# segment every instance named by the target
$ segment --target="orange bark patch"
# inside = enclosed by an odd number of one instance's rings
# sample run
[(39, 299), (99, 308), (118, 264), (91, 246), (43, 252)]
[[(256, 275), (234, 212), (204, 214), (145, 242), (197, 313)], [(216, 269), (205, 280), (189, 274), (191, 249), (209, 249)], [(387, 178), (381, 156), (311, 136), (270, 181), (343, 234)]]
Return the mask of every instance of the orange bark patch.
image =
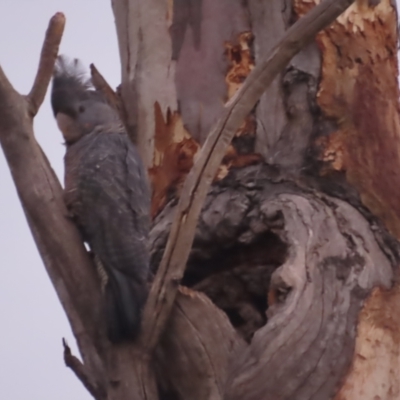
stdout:
[(342, 387), (336, 396), (334, 400), (355, 400), (376, 399), (392, 400), (400, 398), (400, 382), (398, 376), (400, 368), (400, 315), (398, 309), (400, 302), (400, 294), (399, 287), (389, 291), (377, 288), (373, 292), (365, 304), (360, 316), (353, 363)]
[[(181, 117), (178, 112), (167, 111), (165, 118), (157, 101), (154, 106), (155, 123), (156, 129), (154, 140), (154, 153), (152, 167), (148, 170), (153, 190), (151, 213), (153, 218), (162, 210), (166, 203), (170, 194), (178, 194), (184, 180), (194, 163), (194, 158), (200, 147), (185, 128)], [(228, 99), (237, 91), (253, 68), (254, 62), (250, 48), (253, 37), (251, 32), (244, 32), (238, 35), (237, 44), (225, 43), (226, 55), (229, 61), (229, 66), (225, 80), (227, 85), (227, 95)], [(230, 168), (235, 167), (239, 168), (254, 164), (263, 160), (259, 154), (241, 154), (231, 143), (217, 173), (214, 181), (222, 180), (229, 172)], [(238, 130), (235, 136), (240, 137), (250, 136), (255, 138), (256, 128), (254, 118), (250, 115)]]
[(253, 40), (253, 36), (252, 32), (243, 32), (238, 35), (238, 44), (234, 45), (229, 42), (225, 42), (226, 55), (230, 63), (229, 69), (225, 79), (228, 89), (228, 99), (230, 99), (240, 87), (246, 78), (254, 67), (254, 59), (251, 53), (251, 45)]
[(327, 163), (325, 168), (322, 169), (321, 174), (329, 173), (329, 170), (333, 168), (335, 170), (341, 170), (344, 168), (343, 151), (344, 153), (343, 144), (343, 129), (335, 132), (328, 137), (321, 137), (317, 139), (316, 144), (320, 149), (321, 152), (320, 157), (321, 160)]
[[(322, 68), (320, 85), (317, 101), (325, 116), (334, 119), (340, 129), (327, 140), (320, 157), (327, 162), (327, 168), (346, 171), (347, 181), (357, 188), (365, 205), (377, 216), (382, 219), (390, 231), (400, 239), (400, 137), (398, 73), (397, 54), (397, 28), (396, 13), (389, 0), (382, 0), (375, 6), (369, 6), (367, 1), (359, 1), (352, 6), (331, 26), (318, 35), (317, 41), (322, 53)], [(314, 4), (314, 0), (295, 0), (295, 11), (300, 15), (308, 11)]]
[[(319, 138), (317, 144), (321, 149), (320, 158), (326, 162), (324, 173), (334, 170), (345, 171), (348, 182), (357, 188), (365, 205), (382, 220), (393, 234), (400, 238), (400, 137), (398, 73), (396, 13), (389, 0), (382, 0), (375, 6), (369, 6), (370, 2), (359, 0), (337, 19), (335, 23), (318, 35), (317, 40), (322, 56), (321, 80), (317, 100), (323, 114), (336, 122), (339, 129), (327, 138)], [(400, 399), (400, 382), (398, 378), (400, 367), (400, 316), (398, 308), (400, 301), (400, 289), (397, 284), (392, 290), (375, 289), (365, 303), (358, 325), (353, 363), (335, 400)], [(296, 11), (300, 16), (314, 6), (314, 0), (295, 0)]]
[[(227, 176), (231, 168), (243, 168), (243, 167), (259, 163), (263, 161), (263, 159), (261, 155), (255, 153), (245, 154), (240, 154), (236, 148), (230, 143), (227, 152), (223, 159), (222, 163), (217, 173), (214, 181), (218, 181), (221, 180)], [(238, 137), (251, 136), (255, 136), (256, 130), (255, 122), (251, 116), (248, 116), (234, 136)]]
[[(229, 67), (225, 79), (227, 86), (227, 101), (233, 96), (241, 86), (254, 67), (254, 58), (251, 51), (251, 46), (254, 38), (252, 32), (248, 31), (239, 34), (237, 40), (237, 45), (230, 42), (225, 42), (226, 55), (229, 62)], [(248, 154), (241, 154), (231, 143), (216, 175), (215, 181), (225, 178), (231, 168), (242, 168), (246, 166), (258, 163), (262, 161), (262, 156), (254, 153)], [(235, 134), (235, 137), (241, 137), (248, 136), (255, 137), (256, 133), (256, 125), (253, 117), (250, 115), (245, 120), (241, 126)]]
[(156, 126), (153, 165), (149, 170), (149, 176), (152, 184), (153, 192), (151, 210), (152, 218), (165, 206), (169, 193), (179, 189), (183, 181), (193, 165), (193, 159), (200, 147), (198, 143), (190, 137), (189, 133), (185, 129), (180, 116), (177, 112), (171, 113), (168, 109), (165, 121), (159, 103), (155, 102), (155, 116)]

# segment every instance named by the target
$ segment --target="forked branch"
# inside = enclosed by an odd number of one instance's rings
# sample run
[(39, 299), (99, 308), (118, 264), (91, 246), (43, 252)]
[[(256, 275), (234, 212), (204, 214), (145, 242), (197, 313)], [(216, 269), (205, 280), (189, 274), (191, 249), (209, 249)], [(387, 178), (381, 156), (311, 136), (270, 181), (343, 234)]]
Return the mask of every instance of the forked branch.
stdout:
[(193, 241), (198, 218), (210, 186), (224, 155), (235, 133), (244, 119), (255, 105), (263, 93), (291, 59), (296, 54), (310, 42), (318, 32), (329, 25), (355, 1), (353, 0), (325, 0), (314, 8), (310, 12), (295, 23), (286, 33), (279, 43), (275, 46), (270, 55), (258, 64), (235, 95), (226, 106), (222, 116), (209, 134), (205, 143), (194, 166), (185, 181), (165, 251), (153, 284), (148, 301), (145, 308), (141, 340), (148, 352), (152, 351), (157, 344), (171, 311), (177, 291), (178, 285), (183, 275)]
[(64, 308), (74, 333), (78, 340), (85, 365), (89, 372), (100, 377), (102, 369), (97, 346), (93, 338), (98, 337), (98, 318), (93, 311), (101, 299), (93, 268), (76, 227), (67, 217), (67, 212), (63, 199), (61, 186), (42, 150), (35, 139), (33, 131), (33, 119), (42, 103), (52, 75), (65, 23), (65, 16), (58, 12), (50, 21), (45, 37), (36, 78), (28, 96), (22, 96), (14, 89), (0, 67), (0, 142), (12, 174), (24, 212), (47, 271)]

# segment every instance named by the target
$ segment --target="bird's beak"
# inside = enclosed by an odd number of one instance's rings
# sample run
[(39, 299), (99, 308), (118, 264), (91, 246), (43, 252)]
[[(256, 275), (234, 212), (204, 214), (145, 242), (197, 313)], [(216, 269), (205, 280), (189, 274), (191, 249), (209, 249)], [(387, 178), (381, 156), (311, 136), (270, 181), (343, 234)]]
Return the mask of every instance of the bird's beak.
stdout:
[(56, 116), (57, 125), (62, 133), (66, 143), (71, 144), (79, 140), (82, 134), (75, 121), (75, 120), (66, 114), (59, 112)]

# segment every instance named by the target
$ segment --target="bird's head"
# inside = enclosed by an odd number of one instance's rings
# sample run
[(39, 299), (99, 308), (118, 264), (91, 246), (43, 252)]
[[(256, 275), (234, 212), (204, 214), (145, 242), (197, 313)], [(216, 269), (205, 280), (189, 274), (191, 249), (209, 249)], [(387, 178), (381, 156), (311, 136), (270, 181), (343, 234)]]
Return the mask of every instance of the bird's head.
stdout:
[(119, 120), (116, 113), (108, 104), (102, 94), (92, 88), (91, 80), (87, 76), (79, 60), (70, 60), (63, 56), (59, 56), (57, 60), (53, 76), (53, 80), (51, 98), (52, 109), (59, 128), (63, 135), (67, 145), (73, 144), (86, 134), (90, 133), (97, 127), (103, 125), (108, 125)]

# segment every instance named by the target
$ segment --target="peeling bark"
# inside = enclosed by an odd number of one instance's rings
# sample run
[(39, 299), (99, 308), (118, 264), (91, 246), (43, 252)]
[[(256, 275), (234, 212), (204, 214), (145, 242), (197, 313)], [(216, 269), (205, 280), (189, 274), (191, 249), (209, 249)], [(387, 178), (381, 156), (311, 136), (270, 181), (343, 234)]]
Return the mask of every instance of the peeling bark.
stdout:
[[(224, 361), (229, 358), (227, 374), (210, 380), (210, 363), (204, 362), (204, 348), (197, 350), (202, 356), (192, 358), (189, 348), (184, 347), (188, 358), (176, 355), (179, 363), (163, 374), (163, 389), (174, 398), (277, 399), (313, 399), (346, 398), (366, 392), (359, 376), (367, 373), (372, 382), (389, 382), (392, 388), (397, 384), (371, 366), (372, 360), (363, 363), (358, 355), (373, 338), (370, 316), (378, 297), (381, 307), (394, 305), (396, 289), (389, 290), (399, 258), (397, 241), (384, 229), (382, 222), (394, 233), (394, 196), (383, 195), (383, 181), (372, 187), (367, 175), (381, 177), (375, 161), (364, 161), (367, 155), (378, 161), (377, 151), (391, 146), (390, 132), (395, 132), (397, 113), (396, 59), (394, 45), (397, 33), (390, 28), (395, 14), (388, 0), (374, 3), (358, 1), (330, 28), (319, 34), (318, 38), (295, 57), (262, 97), (246, 121), (245, 134), (237, 134), (218, 171), (200, 217), (183, 284), (207, 295), (216, 307), (204, 308), (197, 318), (215, 323), (229, 338), (232, 332), (218, 323), (221, 309), (235, 329), (236, 350), (218, 356)], [(161, 144), (168, 137), (184, 137), (195, 144), (195, 149), (184, 162), (196, 159), (196, 152), (226, 101), (241, 86), (240, 79), (259, 62), (291, 25), (315, 4), (313, 0), (233, 1), (176, 1), (172, 3), (171, 26), (172, 58), (176, 64), (175, 86), (179, 108), (160, 119), (154, 135)], [(157, 270), (172, 222), (178, 193), (186, 172), (181, 170), (173, 179), (165, 179), (162, 198), (157, 204), (151, 237), (153, 271)], [(169, 325), (158, 352), (160, 364), (171, 358), (170, 347), (182, 351), (186, 339), (171, 338)], [(158, 180), (175, 164), (167, 160), (168, 148), (156, 152), (153, 167), (163, 169), (155, 175)], [(390, 93), (390, 106), (378, 113), (369, 99), (385, 99), (383, 92)], [(397, 360), (388, 353), (397, 346), (394, 338), (383, 351), (375, 348), (375, 354), (386, 355), (390, 365), (397, 365)], [(380, 332), (389, 324), (394, 330), (398, 323), (385, 314), (374, 326)], [(357, 136), (347, 134), (350, 124), (358, 129)], [(249, 38), (247, 51), (241, 44), (244, 35)], [(385, 159), (393, 165), (395, 149)], [(172, 144), (182, 146), (184, 141), (170, 139)], [(389, 171), (387, 179), (393, 182), (394, 173)], [(219, 347), (215, 341), (211, 359)], [(366, 56), (362, 63), (354, 54)], [(187, 331), (182, 320), (179, 331)], [(191, 394), (189, 382), (197, 389)], [(382, 72), (375, 69), (376, 63), (382, 66)], [(376, 134), (372, 136), (368, 133), (372, 126)], [(370, 389), (379, 396), (383, 391)], [(175, 308), (173, 319), (180, 315)], [(366, 64), (369, 75), (363, 73)], [(372, 165), (363, 170), (364, 163)], [(372, 89), (383, 82), (378, 90)]]
[[(225, 55), (225, 43), (229, 42), (234, 45), (238, 43), (238, 35), (243, 32), (250, 31), (246, 11), (240, 0), (192, 0), (187, 2), (189, 10), (187, 18), (192, 23), (186, 25), (186, 29), (172, 30), (172, 42), (178, 50), (175, 55), (177, 62), (175, 79), (178, 99), (184, 124), (195, 140), (202, 143), (222, 112), (228, 93), (225, 77), (228, 69), (228, 61)], [(179, 18), (178, 12), (182, 2), (175, 2), (175, 15)]]
[[(175, 83), (175, 63), (172, 58), (172, 45), (169, 33), (169, 27), (171, 23), (172, 13), (171, 3), (163, 0), (113, 0), (112, 4), (117, 23), (117, 32), (121, 62), (121, 94), (125, 104), (128, 108), (129, 123), (139, 147), (145, 165), (149, 167), (153, 164), (154, 136), (155, 127), (154, 108), (157, 101), (165, 117), (168, 109), (171, 113), (177, 110), (177, 99)], [(136, 130), (140, 130), (140, 135), (136, 135)]]
[(371, 399), (386, 399), (390, 400), (399, 398), (400, 389), (397, 370), (399, 372), (400, 364), (398, 355), (400, 341), (398, 328), (400, 324), (398, 306), (400, 300), (398, 286), (389, 291), (379, 288), (375, 289), (366, 302), (360, 316), (358, 327), (358, 336), (356, 341), (355, 356), (350, 370), (342, 387), (336, 396), (334, 400), (361, 400), (366, 398)]
[(168, 110), (165, 120), (158, 102), (155, 103), (155, 124), (153, 165), (149, 170), (149, 175), (153, 192), (152, 199), (151, 215), (154, 217), (163, 209), (169, 199), (173, 195), (180, 189), (185, 178), (193, 166), (195, 157), (200, 147), (198, 143), (192, 138), (183, 125), (182, 119), (178, 112), (172, 113)]
[[(144, 313), (142, 333), (136, 343), (109, 344), (98, 313), (99, 289), (91, 262), (73, 225), (66, 218), (60, 187), (33, 136), (32, 121), (44, 95), (55, 53), (44, 53), (38, 78), (27, 99), (15, 92), (0, 69), (0, 138), (37, 244), (73, 328), (84, 362), (80, 363), (65, 346), (65, 360), (95, 398), (103, 400), (212, 399), (314, 400), (395, 399), (400, 391), (398, 382), (400, 331), (399, 295), (397, 271), (400, 257), (397, 193), (398, 102), (395, 15), (391, 1), (359, 1), (289, 63), (290, 57), (352, 1), (326, 0), (314, 9), (314, 0), (241, 1), (237, 0), (113, 0), (122, 64), (122, 84), (117, 97), (94, 67), (98, 88), (109, 92), (109, 101), (127, 118), (126, 125), (142, 151), (153, 186), (153, 225), (150, 240), (154, 280)], [(304, 19), (292, 26), (299, 17), (310, 10), (320, 10), (319, 19)], [(274, 81), (268, 92), (255, 105), (265, 86)], [(284, 37), (283, 41), (265, 58), (275, 42)]]
[[(333, 28), (320, 33), (317, 40), (319, 47), (323, 49), (322, 62), (321, 81), (318, 92), (317, 101), (325, 117), (335, 121), (337, 125), (328, 137), (320, 138), (321, 158), (324, 162), (321, 173), (328, 174), (332, 171), (344, 171), (348, 182), (358, 190), (364, 204), (385, 223), (396, 237), (400, 237), (399, 205), (397, 199), (399, 198), (398, 185), (392, 185), (399, 179), (400, 162), (399, 141), (399, 89), (396, 78), (398, 74), (397, 51), (397, 21), (395, 9), (389, 0), (382, 0), (377, 4), (369, 6), (366, 1), (352, 7), (334, 23)], [(297, 13), (305, 13), (309, 8), (309, 3), (304, 1), (296, 1)]]

